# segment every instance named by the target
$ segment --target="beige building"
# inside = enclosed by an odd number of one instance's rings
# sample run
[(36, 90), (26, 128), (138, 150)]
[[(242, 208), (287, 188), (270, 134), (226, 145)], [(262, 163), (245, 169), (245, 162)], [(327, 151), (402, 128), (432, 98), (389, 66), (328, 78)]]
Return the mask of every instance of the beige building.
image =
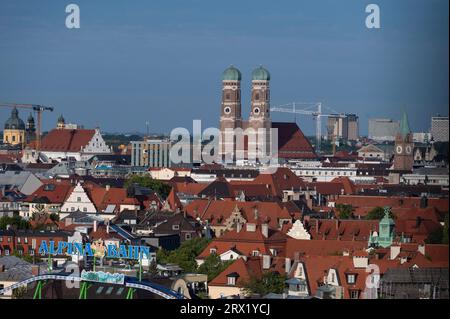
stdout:
[(23, 146), (26, 142), (26, 134), (25, 136), (26, 129), (24, 121), (19, 118), (17, 108), (13, 108), (10, 118), (6, 122), (4, 127), (3, 136), (3, 143), (13, 145), (21, 145)]
[(174, 177), (189, 177), (191, 174), (191, 169), (185, 168), (179, 168), (157, 167), (153, 167), (149, 169), (149, 171), (151, 178), (159, 180), (170, 180)]

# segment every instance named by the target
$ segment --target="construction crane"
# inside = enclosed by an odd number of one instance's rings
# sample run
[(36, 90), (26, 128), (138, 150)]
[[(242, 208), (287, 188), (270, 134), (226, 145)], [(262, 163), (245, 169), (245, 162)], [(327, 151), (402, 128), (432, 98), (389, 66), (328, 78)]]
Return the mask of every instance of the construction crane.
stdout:
[(329, 107), (325, 107), (333, 113), (327, 114), (322, 113), (322, 108), (323, 106), (321, 102), (314, 103), (294, 102), (292, 103), (269, 108), (271, 112), (276, 112), (289, 113), (313, 116), (315, 122), (316, 140), (316, 152), (319, 153), (321, 146), (321, 140), (322, 134), (321, 121), (322, 117), (339, 116), (343, 116)]
[(41, 143), (42, 123), (42, 112), (47, 111), (53, 112), (54, 108), (49, 106), (45, 106), (32, 104), (27, 104), (7, 103), (0, 103), (0, 107), (22, 108), (34, 110), (37, 115), (36, 141), (36, 151), (39, 152), (40, 150)]

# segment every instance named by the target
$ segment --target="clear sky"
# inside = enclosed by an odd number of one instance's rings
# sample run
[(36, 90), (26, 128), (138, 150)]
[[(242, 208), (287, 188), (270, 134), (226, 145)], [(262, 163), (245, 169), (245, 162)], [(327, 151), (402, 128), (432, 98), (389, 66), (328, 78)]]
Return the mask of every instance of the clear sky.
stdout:
[[(44, 129), (52, 128), (61, 112), (68, 121), (117, 132), (145, 131), (145, 122), (150, 121), (150, 131), (168, 133), (174, 126), (192, 127), (192, 119), (202, 119), (205, 126), (217, 126), (221, 94), (221, 76), (224, 69), (232, 63), (243, 72), (242, 92), (244, 117), (248, 115), (252, 69), (262, 64), (271, 72), (272, 106), (294, 101), (309, 102), (319, 101), (340, 112), (354, 112), (360, 116), (361, 134), (367, 134), (368, 117), (400, 118), (402, 108), (406, 108), (413, 131), (429, 130), (430, 117), (438, 113), (448, 115), (449, 93), (448, 0), (304, 0), (281, 1), (265, 0), (148, 0), (119, 1), (95, 0), (49, 1), (0, 0), (0, 101), (50, 105), (56, 108), (54, 113), (44, 115)], [(365, 6), (370, 3), (379, 4), (381, 11), (381, 30), (365, 28)], [(81, 29), (67, 29), (65, 7), (71, 2), (79, 5), (81, 12)], [(312, 118), (298, 117), (298, 123), (308, 135), (313, 132)], [(272, 114), (273, 120), (288, 121), (294, 118), (289, 114)], [(9, 115), (9, 110), (0, 108), (0, 126)], [(20, 110), (20, 116), (25, 120), (29, 113)]]

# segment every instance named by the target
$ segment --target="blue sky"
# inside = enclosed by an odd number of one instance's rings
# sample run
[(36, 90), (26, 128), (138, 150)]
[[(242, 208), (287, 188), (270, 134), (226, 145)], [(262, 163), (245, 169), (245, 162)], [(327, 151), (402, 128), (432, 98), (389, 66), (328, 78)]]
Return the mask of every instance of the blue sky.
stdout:
[[(271, 71), (272, 106), (297, 101), (311, 102), (320, 101), (337, 111), (357, 113), (360, 117), (361, 133), (367, 134), (368, 117), (400, 118), (402, 108), (406, 108), (413, 131), (427, 131), (430, 125), (430, 117), (438, 113), (447, 115), (449, 102), (448, 0), (350, 0), (342, 1), (322, 0), (288, 1), (246, 0), (162, 0), (142, 1), (73, 0), (81, 9), (81, 29), (65, 28), (65, 8), (71, 1), (49, 1), (0, 0), (0, 101), (53, 105), (56, 109), (54, 113), (44, 115), (44, 128), (49, 129), (54, 126), (58, 116), (62, 113), (67, 121), (83, 124), (87, 127), (99, 126), (106, 131), (145, 131), (145, 122), (149, 121), (152, 132), (168, 132), (176, 126), (192, 127), (192, 119), (202, 119), (205, 127), (218, 125), (221, 90), (221, 73), (231, 63), (242, 70), (243, 114), (248, 115), (251, 73), (252, 69), (262, 64)], [(381, 11), (381, 30), (370, 30), (365, 27), (365, 6), (370, 3), (379, 4)], [(313, 132), (312, 118), (298, 117), (298, 123), (308, 135)], [(285, 121), (294, 120), (291, 114), (272, 114), (274, 120)], [(0, 109), (1, 126), (9, 113), (6, 109)], [(29, 115), (21, 110), (20, 115), (24, 119)]]

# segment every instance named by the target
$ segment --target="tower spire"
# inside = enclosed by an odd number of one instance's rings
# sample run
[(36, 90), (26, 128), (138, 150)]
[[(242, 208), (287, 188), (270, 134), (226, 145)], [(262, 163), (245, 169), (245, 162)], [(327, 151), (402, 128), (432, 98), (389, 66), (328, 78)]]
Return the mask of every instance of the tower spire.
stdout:
[(400, 123), (400, 133), (402, 137), (403, 138), (404, 138), (411, 132), (410, 130), (408, 118), (406, 111), (407, 110), (403, 110), (403, 114)]

